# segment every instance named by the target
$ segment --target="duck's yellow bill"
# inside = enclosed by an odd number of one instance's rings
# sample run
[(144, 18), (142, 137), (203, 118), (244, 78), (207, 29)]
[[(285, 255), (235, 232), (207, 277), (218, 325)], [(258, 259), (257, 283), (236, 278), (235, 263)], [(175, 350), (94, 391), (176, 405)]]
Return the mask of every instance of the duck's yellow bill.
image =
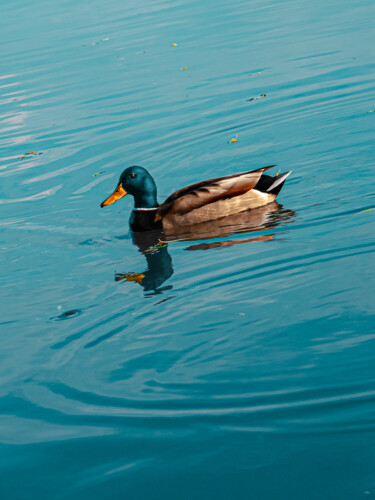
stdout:
[(114, 203), (128, 194), (122, 187), (122, 184), (120, 183), (112, 194), (105, 200), (101, 203), (101, 207), (103, 207)]

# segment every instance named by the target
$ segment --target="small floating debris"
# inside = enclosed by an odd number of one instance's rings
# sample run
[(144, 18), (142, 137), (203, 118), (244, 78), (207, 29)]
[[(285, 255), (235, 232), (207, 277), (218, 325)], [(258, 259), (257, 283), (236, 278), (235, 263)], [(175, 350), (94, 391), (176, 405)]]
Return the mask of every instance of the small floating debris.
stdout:
[(69, 319), (73, 317), (75, 317), (81, 314), (82, 314), (82, 310), (78, 309), (73, 309), (75, 310), (70, 310), (63, 313), (57, 316), (50, 318), (51, 320), (55, 321), (59, 321)]
[(172, 47), (176, 47), (179, 45), (176, 43), (172, 43), (171, 45)]
[(373, 110), (369, 110), (368, 113), (374, 113), (375, 111), (375, 109), (371, 109)]
[(98, 172), (93, 174), (92, 177), (95, 177), (105, 172), (106, 171), (100, 171)]
[(262, 93), (264, 94), (262, 94), (259, 96), (248, 99), (248, 101), (252, 101), (262, 98), (266, 97), (266, 94)]
[(182, 70), (187, 70), (190, 68), (188, 67), (184, 66), (186, 67), (181, 67), (180, 70), (184, 71)]
[(110, 40), (110, 38), (108, 37), (104, 37), (106, 38), (103, 38), (98, 41), (87, 43), (82, 44), (81, 46), (94, 46), (99, 45), (100, 42), (102, 42)]
[(37, 153), (33, 151), (32, 152), (28, 152), (23, 154), (22, 156), (18, 157), (18, 159), (22, 159), (21, 160), (30, 156), (42, 155), (41, 154), (43, 153)]
[(226, 142), (228, 143), (236, 143), (238, 142), (237, 137), (237, 133), (236, 136), (229, 141)]

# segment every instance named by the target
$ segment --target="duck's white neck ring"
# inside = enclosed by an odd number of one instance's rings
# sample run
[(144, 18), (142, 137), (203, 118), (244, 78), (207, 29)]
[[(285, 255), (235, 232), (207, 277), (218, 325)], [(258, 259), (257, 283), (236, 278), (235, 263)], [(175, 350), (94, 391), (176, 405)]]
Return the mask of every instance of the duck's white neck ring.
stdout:
[(153, 207), (155, 208), (133, 208), (133, 211), (150, 211), (157, 210), (158, 207)]

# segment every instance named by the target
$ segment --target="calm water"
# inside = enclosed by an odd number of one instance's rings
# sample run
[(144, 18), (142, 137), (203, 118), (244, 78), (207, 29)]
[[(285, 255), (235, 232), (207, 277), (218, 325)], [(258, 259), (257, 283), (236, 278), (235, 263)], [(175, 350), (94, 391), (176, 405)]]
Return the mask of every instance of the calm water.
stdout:
[[(265, 1), (120, 1), (16, 0), (2, 4), (0, 78), (0, 214), (1, 234), (0, 493), (2, 499), (296, 499), (348, 499), (375, 498), (375, 316), (374, 311), (375, 257), (374, 134), (375, 118), (375, 4), (369, 0)], [(131, 199), (102, 210), (98, 204), (111, 193), (123, 168), (137, 163), (149, 169), (158, 183), (160, 201), (176, 189), (192, 182), (275, 163), (282, 170), (294, 170), (278, 199), (280, 204), (246, 221), (232, 221), (215, 232), (201, 231), (175, 241), (155, 252), (141, 253), (156, 242), (133, 239), (127, 227)]]

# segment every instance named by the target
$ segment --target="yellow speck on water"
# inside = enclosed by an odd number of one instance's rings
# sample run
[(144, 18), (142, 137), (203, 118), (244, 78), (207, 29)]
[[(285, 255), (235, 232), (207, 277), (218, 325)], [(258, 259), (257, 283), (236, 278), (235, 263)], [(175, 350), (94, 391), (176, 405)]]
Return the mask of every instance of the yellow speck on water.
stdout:
[(175, 47), (179, 44), (175, 43), (172, 43), (171, 46), (173, 47)]
[[(22, 159), (21, 160), (25, 158), (27, 158), (27, 156), (32, 155), (36, 155), (36, 152), (32, 151), (33, 152), (28, 152), (23, 154), (22, 156), (18, 157), (18, 159)], [(41, 154), (43, 153), (38, 153)]]
[(238, 142), (237, 139), (238, 138), (233, 138), (229, 141), (232, 143), (234, 143)]
[(262, 72), (257, 72), (258, 75), (262, 74), (260, 73)]
[(185, 66), (186, 67), (181, 67), (180, 70), (186, 70), (189, 68)]
[(266, 94), (262, 94), (259, 96), (263, 97), (266, 97)]

